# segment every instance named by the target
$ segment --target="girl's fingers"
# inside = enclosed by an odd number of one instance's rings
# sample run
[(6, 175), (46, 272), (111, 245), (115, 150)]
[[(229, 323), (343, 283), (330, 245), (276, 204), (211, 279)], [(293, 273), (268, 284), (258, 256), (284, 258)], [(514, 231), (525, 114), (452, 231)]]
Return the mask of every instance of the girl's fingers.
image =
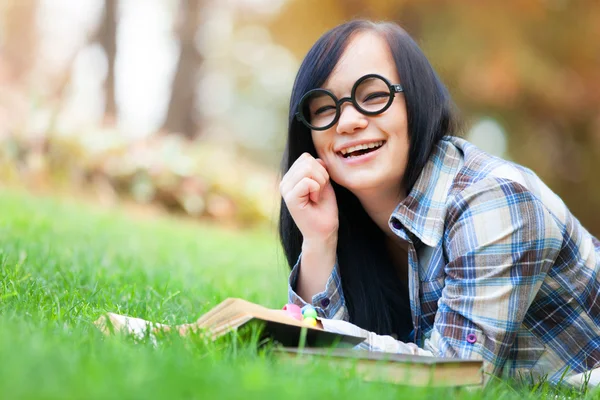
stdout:
[(311, 155), (299, 161), (292, 172), (290, 177), (292, 181), (296, 183), (300, 181), (303, 177), (309, 177), (320, 183), (318, 184), (324, 185), (328, 177), (324, 169)]
[(308, 177), (318, 182), (321, 186), (325, 185), (329, 178), (328, 174), (322, 163), (313, 158), (310, 154), (305, 153), (300, 157), (299, 157), (283, 178), (280, 184), (280, 191), (282, 195), (293, 189), (303, 178)]
[(310, 201), (318, 202), (321, 187), (317, 181), (306, 176), (305, 178), (301, 179), (287, 195), (284, 199), (289, 208), (296, 206), (300, 208), (304, 208), (309, 205)]

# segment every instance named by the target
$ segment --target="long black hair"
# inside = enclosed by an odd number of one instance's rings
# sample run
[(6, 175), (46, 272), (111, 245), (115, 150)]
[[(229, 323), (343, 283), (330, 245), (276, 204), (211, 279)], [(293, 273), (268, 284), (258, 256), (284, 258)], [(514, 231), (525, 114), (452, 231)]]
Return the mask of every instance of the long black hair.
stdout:
[[(312, 47), (301, 64), (293, 88), (290, 102), (288, 136), (281, 167), (282, 176), (286, 173), (298, 157), (306, 151), (317, 158), (310, 130), (294, 117), (300, 100), (304, 93), (323, 84), (331, 73), (354, 34), (369, 30), (379, 33), (388, 43), (404, 90), (410, 145), (408, 162), (403, 184), (409, 194), (435, 145), (444, 135), (453, 135), (456, 125), (454, 107), (447, 90), (418, 46), (404, 30), (394, 23), (375, 23), (363, 20), (354, 20), (338, 26), (324, 34)], [(339, 222), (337, 252), (343, 291), (351, 322), (365, 329), (381, 334), (390, 334), (405, 340), (413, 328), (408, 295), (393, 265), (385, 244), (385, 233), (373, 222), (356, 197), (348, 190), (332, 181), (338, 206)], [(297, 261), (302, 248), (302, 236), (282, 198), (279, 222), (279, 235), (289, 266), (293, 267)]]

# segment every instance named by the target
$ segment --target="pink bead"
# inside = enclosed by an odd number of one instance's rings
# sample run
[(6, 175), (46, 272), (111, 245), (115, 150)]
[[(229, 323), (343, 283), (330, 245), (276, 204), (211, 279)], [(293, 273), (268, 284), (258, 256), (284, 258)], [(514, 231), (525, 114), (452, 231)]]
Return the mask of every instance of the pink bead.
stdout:
[(303, 319), (301, 308), (295, 304), (289, 303), (290, 304), (286, 304), (283, 308), (283, 310), (287, 312), (287, 314), (296, 319), (302, 321)]

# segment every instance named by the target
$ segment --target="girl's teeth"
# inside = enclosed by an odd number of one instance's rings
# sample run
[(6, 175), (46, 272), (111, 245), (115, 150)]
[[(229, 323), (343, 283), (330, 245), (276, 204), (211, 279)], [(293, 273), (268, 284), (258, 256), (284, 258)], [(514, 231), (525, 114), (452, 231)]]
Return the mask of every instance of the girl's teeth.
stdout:
[(360, 150), (367, 150), (369, 149), (381, 147), (383, 145), (384, 141), (379, 141), (377, 142), (376, 142), (354, 146), (345, 149), (341, 151), (342, 155), (347, 158), (349, 157), (353, 157), (358, 156), (349, 154)]

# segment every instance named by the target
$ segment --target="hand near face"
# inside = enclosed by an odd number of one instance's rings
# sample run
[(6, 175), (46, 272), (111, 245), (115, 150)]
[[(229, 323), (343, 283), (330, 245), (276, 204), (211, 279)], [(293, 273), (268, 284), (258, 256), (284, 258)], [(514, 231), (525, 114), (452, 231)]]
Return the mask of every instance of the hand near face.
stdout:
[(338, 211), (335, 194), (324, 161), (316, 159), (308, 153), (303, 153), (294, 163), (283, 178), (280, 184), (280, 192), (291, 215), (302, 234), (305, 241), (310, 240), (325, 240), (336, 234), (339, 226)]

